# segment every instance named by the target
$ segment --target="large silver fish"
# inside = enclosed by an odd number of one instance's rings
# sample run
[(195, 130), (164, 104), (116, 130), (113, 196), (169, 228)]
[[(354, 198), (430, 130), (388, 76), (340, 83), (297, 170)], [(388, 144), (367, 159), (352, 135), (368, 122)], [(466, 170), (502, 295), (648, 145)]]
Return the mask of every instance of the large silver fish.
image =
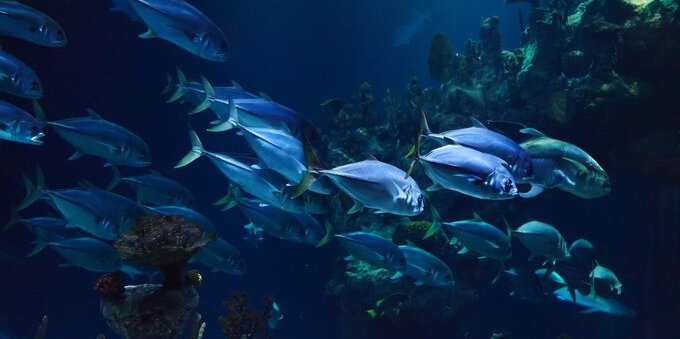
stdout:
[(514, 178), (505, 166), (507, 165), (501, 158), (459, 145), (446, 145), (435, 149), (423, 156), (418, 156), (418, 161), (422, 164), (426, 174), (434, 183), (428, 190), (436, 190), (442, 188), (456, 191), (476, 198), (492, 200), (503, 200), (515, 198), (518, 194)]
[(580, 313), (591, 313), (600, 312), (611, 315), (627, 318), (632, 318), (636, 316), (636, 312), (617, 301), (613, 299), (609, 299), (590, 294), (585, 295), (578, 291), (576, 291), (574, 299), (572, 297), (567, 287), (564, 287), (553, 292), (553, 294), (558, 300), (571, 303), (574, 302), (578, 305), (585, 308)]
[(33, 8), (16, 1), (8, 0), (10, 1), (0, 1), (0, 34), (10, 36), (44, 46), (51, 47), (64, 47), (67, 43), (67, 38), (61, 26), (54, 20), (47, 15)]
[(328, 226), (325, 232), (318, 220), (306, 213), (300, 213), (288, 212), (267, 204), (265, 204), (257, 200), (238, 198), (236, 200), (241, 211), (251, 221), (250, 229), (258, 228), (262, 229), (268, 234), (274, 237), (285, 240), (319, 246), (324, 245), (330, 238), (330, 230)]
[(243, 275), (245, 272), (245, 262), (239, 250), (219, 236), (206, 246), (194, 255), (189, 261), (193, 263), (200, 263), (211, 268), (213, 272), (222, 272), (235, 275)]
[(77, 150), (68, 160), (75, 160), (84, 155), (92, 155), (105, 159), (107, 164), (137, 167), (147, 167), (151, 165), (151, 157), (149, 148), (145, 142), (138, 136), (124, 127), (103, 119), (92, 110), (88, 110), (90, 115), (86, 117), (74, 118), (47, 122), (58, 134), (73, 146)]
[(188, 3), (182, 0), (112, 0), (113, 4), (112, 10), (120, 11), (128, 15), (131, 19), (142, 22), (148, 27), (148, 31), (138, 36), (143, 39), (159, 38), (167, 41), (191, 53), (207, 60), (223, 62), (229, 58), (229, 44), (221, 29), (212, 22), (206, 15)]
[(42, 84), (36, 73), (29, 66), (10, 54), (0, 50), (0, 91), (17, 96), (30, 99), (39, 99), (43, 97), (43, 89)]
[(416, 285), (420, 286), (424, 284), (437, 287), (452, 288), (455, 286), (453, 275), (450, 269), (442, 260), (428, 252), (412, 245), (401, 245), (399, 247), (406, 259), (406, 269), (393, 275), (392, 279), (397, 279), (404, 275), (408, 276), (416, 280)]
[(550, 225), (539, 221), (531, 221), (524, 224), (512, 232), (512, 236), (520, 241), (530, 252), (530, 260), (535, 257), (542, 256), (553, 261), (563, 261), (567, 259), (568, 250), (566, 241), (557, 229)]
[(335, 236), (349, 253), (352, 258), (364, 261), (374, 266), (384, 268), (393, 271), (402, 271), (407, 268), (406, 257), (399, 247), (389, 240), (379, 235), (368, 232), (351, 232), (353, 233), (337, 234)]
[(187, 165), (202, 156), (206, 156), (218, 169), (224, 175), (236, 186), (245, 192), (262, 200), (271, 205), (290, 212), (304, 212), (304, 202), (300, 199), (291, 199), (289, 195), (283, 190), (286, 184), (285, 179), (275, 172), (268, 170), (262, 170), (242, 162), (235, 158), (224, 154), (214, 153), (204, 149), (198, 136), (193, 130), (189, 131), (192, 148), (178, 163), (174, 168), (179, 168)]
[(522, 193), (522, 197), (532, 197), (538, 195), (546, 188), (556, 187), (580, 197), (588, 199), (607, 195), (612, 190), (608, 175), (595, 159), (579, 147), (563, 141), (550, 138), (535, 129), (526, 128), (520, 131), (533, 137), (521, 143), (520, 146), (527, 151), (533, 161), (534, 175), (522, 179), (523, 182), (532, 184), (532, 189), (528, 192)]
[(122, 182), (129, 184), (134, 189), (137, 198), (137, 202), (144, 205), (153, 205), (158, 206), (169, 205), (192, 206), (194, 201), (193, 195), (185, 186), (154, 171), (150, 174), (131, 177), (123, 177), (120, 173), (116, 166), (112, 166), (114, 178), (107, 189), (112, 189)]
[(351, 197), (354, 201), (354, 206), (347, 212), (351, 215), (364, 207), (375, 209), (377, 213), (388, 213), (405, 216), (412, 216), (420, 214), (424, 208), (424, 200), (418, 184), (402, 170), (392, 165), (371, 158), (363, 161), (352, 163), (327, 170), (318, 171), (321, 176), (327, 177), (341, 190)]
[(510, 258), (511, 252), (510, 241), (505, 233), (495, 226), (485, 222), (475, 213), (473, 219), (451, 222), (443, 222), (443, 229), (454, 237), (468, 250), (502, 262)]
[(62, 267), (69, 267), (73, 266), (96, 272), (113, 272), (119, 269), (120, 265), (118, 254), (112, 246), (105, 242), (92, 238), (83, 237), (81, 238), (67, 239), (49, 243), (50, 248), (56, 251), (65, 261)]
[(15, 106), (4, 101), (0, 101), (0, 139), (34, 145), (42, 145), (44, 141), (40, 140), (44, 135), (43, 129), (47, 124), (37, 119), (25, 111)]
[(452, 130), (438, 133), (434, 133), (430, 131), (425, 115), (421, 116), (423, 128), (422, 134), (427, 138), (436, 140), (443, 144), (456, 144), (477, 150), (481, 152), (493, 155), (505, 161), (511, 168), (513, 176), (519, 178), (528, 176), (532, 174), (532, 165), (531, 158), (523, 148), (513, 140), (499, 133), (490, 130), (479, 121), (473, 118), (470, 118), (473, 123), (473, 127)]

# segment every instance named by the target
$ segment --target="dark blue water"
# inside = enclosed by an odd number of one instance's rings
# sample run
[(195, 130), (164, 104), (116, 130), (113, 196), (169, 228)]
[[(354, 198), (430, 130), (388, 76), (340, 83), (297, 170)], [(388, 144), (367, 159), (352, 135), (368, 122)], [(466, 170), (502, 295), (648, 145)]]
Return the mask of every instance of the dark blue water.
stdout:
[[(46, 49), (3, 37), (1, 46), (31, 65), (41, 77), (47, 95), (40, 102), (50, 120), (84, 115), (87, 107), (141, 135), (152, 149), (154, 168), (188, 186), (196, 196), (197, 208), (217, 224), (223, 237), (240, 247), (247, 262), (247, 275), (240, 277), (206, 273), (199, 310), (208, 323), (206, 339), (222, 336), (216, 318), (224, 312), (220, 302), (234, 292), (247, 292), (255, 303), (269, 295), (275, 296), (286, 316), (274, 338), (342, 338), (335, 301), (324, 294), (327, 281), (331, 278), (340, 251), (336, 243), (318, 249), (268, 238), (256, 251), (240, 240), (245, 220), (237, 210), (220, 212), (210, 204), (226, 192), (227, 182), (206, 160), (176, 171), (171, 168), (188, 149), (187, 124), (205, 126), (209, 116), (187, 117), (188, 106), (166, 104), (161, 94), (166, 76), (178, 67), (193, 77), (204, 73), (215, 85), (236, 79), (244, 88), (263, 92), (321, 124), (319, 104), (331, 96), (350, 97), (359, 84), (367, 80), (380, 95), (388, 88), (403, 92), (410, 77), (417, 76), (423, 85), (437, 86), (427, 73), (427, 56), (431, 37), (439, 31), (449, 36), (455, 50), (461, 51), (467, 38), (477, 38), (480, 20), (493, 14), (500, 17), (503, 48), (519, 47), (518, 6), (504, 6), (501, 0), (459, 1), (358, 1), (264, 0), (242, 1), (193, 1), (225, 31), (233, 48), (231, 61), (222, 64), (201, 60), (165, 42), (135, 38), (145, 30), (118, 13), (109, 13), (107, 1), (67, 0), (61, 1), (23, 1), (50, 14), (64, 27), (69, 39), (68, 48)], [(610, 173), (615, 190), (609, 196), (589, 201), (563, 195), (522, 204), (523, 211), (547, 222), (561, 225), (565, 239), (588, 238), (600, 248), (600, 255), (624, 283), (622, 302), (638, 312), (636, 319), (621, 319), (603, 315), (580, 315), (571, 305), (556, 303), (531, 303), (509, 297), (506, 282), (484, 287), (473, 313), (467, 315), (465, 329), (474, 338), (488, 338), (493, 331), (511, 332), (515, 338), (554, 338), (563, 333), (575, 338), (672, 338), (677, 329), (669, 320), (678, 319), (678, 217), (680, 195), (677, 188), (666, 188), (663, 181), (614, 168)], [(16, 338), (31, 338), (43, 314), (51, 319), (47, 338), (94, 338), (100, 331), (114, 337), (99, 314), (99, 296), (92, 289), (99, 274), (59, 266), (61, 258), (49, 251), (28, 259), (21, 258), (30, 248), (31, 235), (19, 227), (0, 235), (0, 248), (16, 259), (3, 262), (0, 277), (0, 330)], [(101, 186), (109, 182), (111, 173), (95, 158), (66, 161), (73, 149), (51, 132), (42, 148), (3, 142), (0, 148), (0, 221), (9, 217), (10, 207), (23, 197), (19, 175), (33, 172), (37, 163), (44, 169), (49, 187), (69, 187), (85, 179)], [(429, 18), (407, 46), (393, 47), (391, 38), (396, 27), (403, 23), (413, 9), (429, 13)], [(227, 152), (247, 152), (246, 144), (236, 137), (204, 135), (207, 148)], [(395, 332), (393, 338), (449, 338), (456, 334), (431, 333), (425, 328), (419, 333)], [(29, 109), (31, 103), (2, 95), (2, 99)]]

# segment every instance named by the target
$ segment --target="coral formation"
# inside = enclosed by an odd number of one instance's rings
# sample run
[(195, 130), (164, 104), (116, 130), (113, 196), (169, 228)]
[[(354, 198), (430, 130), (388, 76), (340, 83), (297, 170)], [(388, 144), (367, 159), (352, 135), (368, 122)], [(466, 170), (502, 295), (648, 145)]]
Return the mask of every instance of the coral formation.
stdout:
[(226, 314), (219, 317), (219, 321), (224, 333), (226, 334), (226, 338), (253, 339), (264, 339), (272, 337), (267, 331), (267, 322), (271, 314), (274, 301), (271, 297), (266, 297), (262, 304), (262, 309), (258, 311), (250, 308), (248, 304), (248, 295), (244, 293), (235, 294), (225, 301), (224, 305), (227, 310)]
[(94, 286), (94, 290), (100, 294), (105, 297), (112, 298), (119, 296), (123, 294), (125, 290), (121, 282), (122, 273), (118, 271), (117, 272), (107, 273), (101, 276)]

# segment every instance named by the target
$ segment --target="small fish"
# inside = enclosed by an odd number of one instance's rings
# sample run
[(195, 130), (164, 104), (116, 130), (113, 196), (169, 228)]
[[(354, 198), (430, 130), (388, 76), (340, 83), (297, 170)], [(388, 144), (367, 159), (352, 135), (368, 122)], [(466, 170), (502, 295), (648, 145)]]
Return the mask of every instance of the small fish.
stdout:
[(435, 149), (423, 156), (417, 156), (418, 161), (422, 164), (426, 174), (434, 183), (427, 191), (431, 191), (443, 188), (456, 191), (479, 199), (496, 200), (503, 200), (515, 198), (518, 194), (514, 178), (505, 166), (507, 165), (501, 158), (459, 145), (446, 145)]
[(0, 91), (17, 96), (30, 99), (39, 99), (43, 97), (44, 91), (40, 80), (35, 72), (27, 65), (15, 57), (5, 52), (0, 50)]
[(398, 293), (393, 293), (384, 298), (377, 301), (374, 307), (366, 311), (368, 315), (372, 318), (383, 317), (392, 314), (399, 315), (401, 309), (404, 303), (410, 300), (410, 296), (406, 294)]
[(198, 136), (193, 130), (189, 131), (192, 148), (178, 163), (174, 168), (180, 168), (192, 162), (202, 156), (206, 156), (220, 172), (230, 180), (232, 184), (245, 192), (258, 198), (275, 207), (291, 212), (304, 212), (304, 202), (300, 199), (291, 199), (291, 196), (284, 191), (286, 184), (286, 180), (277, 173), (270, 170), (263, 170), (256, 166), (251, 166), (233, 157), (223, 154), (210, 152), (204, 149)]
[(141, 22), (147, 26), (148, 31), (138, 36), (143, 39), (159, 38), (167, 41), (195, 55), (208, 60), (220, 62), (226, 61), (229, 57), (230, 46), (222, 30), (218, 27), (203, 13), (188, 3), (182, 0), (113, 0), (113, 6), (112, 11), (120, 11), (128, 15), (132, 20)]
[(107, 243), (93, 238), (85, 237), (68, 239), (48, 243), (49, 247), (57, 252), (66, 262), (60, 266), (65, 267), (75, 266), (94, 272), (115, 272), (120, 266), (119, 256), (113, 247)]
[(443, 222), (443, 229), (455, 237), (466, 249), (480, 254), (487, 257), (500, 261), (501, 263), (510, 258), (511, 252), (510, 241), (505, 233), (495, 226), (485, 222), (475, 213), (473, 219), (453, 222)]
[(272, 330), (276, 329), (279, 325), (282, 320), (283, 320), (284, 316), (280, 309), (279, 305), (275, 302), (273, 302), (271, 308), (270, 315), (267, 321), (267, 326)]
[[(151, 159), (149, 147), (140, 137), (123, 127), (114, 123), (103, 119), (92, 110), (88, 110), (89, 116), (85, 117), (64, 119), (65, 120), (47, 122), (56, 132), (76, 149), (75, 153), (68, 160), (74, 160), (86, 155), (92, 155), (105, 159), (107, 166), (111, 164), (136, 167), (147, 167), (151, 165)], [(42, 112), (38, 107), (37, 111)]]
[(264, 241), (263, 233), (264, 229), (256, 226), (250, 223), (243, 226), (244, 230), (245, 230), (246, 234), (242, 239), (246, 241), (251, 246), (258, 249), (260, 242)]
[(0, 139), (34, 145), (42, 145), (44, 141), (40, 140), (44, 135), (43, 129), (47, 124), (37, 119), (27, 112), (15, 106), (4, 101), (0, 101)]
[(364, 261), (374, 266), (384, 268), (393, 271), (401, 271), (406, 269), (406, 258), (398, 246), (391, 241), (381, 236), (374, 233), (364, 232), (351, 232), (353, 233), (336, 234), (335, 237), (349, 253), (351, 258)]
[(222, 272), (235, 275), (243, 275), (245, 272), (245, 262), (238, 249), (220, 237), (217, 237), (193, 256), (189, 261), (193, 263), (200, 263), (211, 268), (213, 272)]
[(183, 217), (197, 224), (205, 236), (217, 230), (213, 223), (207, 218), (201, 214), (194, 210), (188, 207), (184, 206), (157, 206), (153, 207), (146, 207), (150, 210), (157, 213), (168, 216), (178, 215)]
[(422, 134), (427, 138), (439, 141), (442, 144), (456, 144), (477, 150), (481, 152), (493, 155), (503, 160), (510, 165), (513, 176), (519, 178), (532, 175), (532, 164), (530, 156), (527, 153), (519, 144), (507, 137), (494, 131), (490, 130), (479, 121), (471, 117), (473, 127), (464, 128), (437, 133), (430, 132), (424, 112), (421, 116), (423, 128)]
[(592, 267), (592, 265), (595, 260), (595, 256), (596, 252), (594, 246), (591, 242), (586, 239), (578, 239), (570, 245), (568, 250), (569, 256), (573, 258), (580, 266), (585, 267)]
[(192, 206), (194, 201), (192, 193), (183, 185), (156, 172), (149, 174), (132, 177), (123, 177), (116, 166), (111, 166), (113, 173), (113, 178), (107, 190), (115, 188), (119, 183), (124, 182), (130, 185), (135, 190), (138, 203), (145, 205), (154, 205), (158, 206), (169, 205)]
[[(341, 190), (354, 200), (354, 205), (347, 213), (352, 214), (361, 210), (365, 207), (375, 209), (377, 213), (389, 213), (404, 216), (412, 216), (420, 214), (424, 208), (424, 199), (418, 184), (402, 170), (392, 165), (377, 160), (371, 156), (368, 160), (352, 163), (327, 170), (320, 170), (316, 173), (321, 177), (327, 177)], [(297, 190), (291, 195), (295, 197), (309, 185), (313, 183), (315, 179), (307, 176), (299, 186), (303, 190)]]
[(562, 261), (566, 260), (568, 252), (566, 242), (557, 229), (550, 225), (539, 221), (531, 221), (524, 224), (512, 232), (512, 236), (518, 239), (531, 253), (529, 260), (539, 256), (542, 256), (552, 261)]
[(608, 298), (620, 295), (622, 290), (622, 284), (612, 270), (598, 264), (593, 269), (589, 275), (591, 282), (591, 293), (596, 297), (601, 297)]
[(317, 219), (306, 213), (298, 213), (285, 211), (257, 200), (238, 198), (236, 201), (241, 212), (250, 220), (250, 224), (243, 227), (252, 229), (259, 228), (264, 230), (268, 234), (274, 237), (285, 240), (318, 246), (322, 246), (329, 241), (331, 235), (328, 224), (325, 231)]
[[(586, 308), (580, 313), (589, 313), (600, 312), (625, 318), (632, 318), (636, 316), (636, 312), (615, 300), (601, 297), (597, 297), (591, 294), (585, 295), (578, 291), (576, 291), (575, 298), (575, 304)], [(566, 286), (553, 292), (553, 294), (559, 301), (574, 302)]]
[(38, 45), (50, 47), (64, 47), (67, 43), (67, 38), (61, 26), (54, 20), (47, 15), (33, 8), (20, 3), (19, 1), (0, 1), (0, 34), (28, 41)]
[(449, 267), (440, 259), (428, 252), (412, 245), (401, 245), (399, 247), (406, 259), (406, 269), (393, 275), (392, 279), (399, 279), (403, 274), (416, 280), (416, 285), (419, 286), (425, 284), (436, 287), (453, 288), (454, 282), (453, 275)]

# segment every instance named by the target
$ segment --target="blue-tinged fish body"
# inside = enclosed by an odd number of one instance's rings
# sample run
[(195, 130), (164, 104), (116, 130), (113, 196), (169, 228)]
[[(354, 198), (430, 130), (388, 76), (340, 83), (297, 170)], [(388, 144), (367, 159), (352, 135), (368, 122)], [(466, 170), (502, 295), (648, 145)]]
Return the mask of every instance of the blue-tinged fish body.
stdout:
[(212, 268), (213, 272), (222, 272), (237, 275), (243, 275), (245, 272), (245, 262), (238, 249), (220, 237), (218, 237), (212, 241), (192, 257), (190, 262), (202, 264)]
[(469, 250), (481, 254), (481, 255), (501, 261), (507, 260), (511, 255), (509, 239), (505, 233), (496, 227), (481, 220), (473, 219), (460, 221), (443, 223), (444, 230), (451, 234)]
[(127, 4), (122, 4), (123, 0), (113, 0), (115, 10), (127, 11), (131, 9), (134, 13), (126, 13), (142, 22), (148, 27), (149, 32), (139, 36), (143, 38), (160, 38), (172, 43), (185, 50), (204, 59), (221, 62), (226, 61), (229, 57), (229, 45), (223, 32), (203, 13), (188, 3), (182, 0), (127, 0)]
[(337, 167), (330, 170), (323, 170), (319, 172), (331, 179), (335, 185), (351, 197), (355, 202), (355, 207), (349, 212), (352, 213), (364, 206), (368, 208), (376, 209), (381, 213), (389, 213), (406, 216), (420, 215), (424, 208), (424, 203), (420, 188), (415, 181), (402, 170), (392, 165), (375, 160), (365, 160)]
[(79, 189), (63, 189), (59, 190), (47, 190), (42, 193), (49, 198), (49, 203), (58, 211), (59, 211), (67, 222), (66, 228), (77, 228), (93, 236), (103, 239), (112, 240), (116, 238), (118, 230), (114, 220), (104, 218), (91, 204), (93, 201), (92, 196), (87, 190)]
[(398, 271), (406, 269), (406, 259), (399, 247), (389, 240), (377, 234), (366, 232), (351, 232), (353, 233), (337, 234), (335, 236), (341, 243), (346, 250), (350, 253), (353, 258), (367, 262), (373, 266), (385, 268), (394, 271)]
[(216, 231), (214, 224), (207, 218), (198, 212), (190, 208), (183, 206), (158, 206), (154, 207), (149, 207), (149, 209), (157, 213), (168, 216), (178, 215), (183, 217), (197, 224), (206, 235), (212, 232)]
[(510, 294), (512, 296), (516, 296), (528, 300), (536, 301), (543, 297), (544, 293), (537, 277), (533, 274), (519, 271), (515, 268), (511, 268), (504, 271), (505, 275), (511, 283), (513, 290)]
[(25, 5), (17, 1), (0, 1), (0, 34), (13, 37), (34, 43), (35, 44), (50, 47), (64, 47), (67, 43), (67, 38), (61, 26), (54, 20), (47, 15), (31, 7)]
[(43, 89), (42, 84), (37, 75), (28, 65), (8, 53), (0, 50), (0, 91), (13, 95), (30, 99), (40, 99), (43, 95)]
[(93, 238), (81, 237), (82, 238), (67, 239), (49, 243), (50, 248), (56, 251), (65, 261), (64, 266), (73, 266), (78, 267), (95, 272), (113, 272), (119, 269), (120, 263), (118, 255), (114, 248), (107, 243)]
[(416, 284), (424, 284), (437, 287), (443, 287), (450, 288), (454, 287), (454, 282), (453, 275), (450, 269), (442, 260), (428, 252), (417, 247), (408, 245), (401, 245), (399, 248), (406, 258), (406, 269), (400, 272), (416, 280)]
[(142, 139), (132, 132), (117, 124), (95, 117), (83, 117), (62, 120), (47, 123), (62, 137), (73, 146), (77, 152), (71, 159), (75, 159), (84, 154), (97, 156), (104, 159), (112, 164), (136, 167), (146, 167), (151, 165), (151, 159), (149, 147)]
[(289, 181), (294, 184), (300, 183), (305, 174), (307, 169), (304, 163), (304, 152), (302, 142), (284, 130), (239, 126), (249, 144), (260, 160), (269, 168), (281, 174)]
[(531, 257), (543, 256), (549, 259), (563, 261), (567, 259), (568, 251), (566, 241), (561, 235), (557, 229), (550, 225), (539, 221), (531, 221), (522, 225), (516, 230), (512, 232), (513, 236), (519, 240), (531, 253)]
[(0, 101), (0, 139), (22, 143), (36, 145), (42, 145), (44, 141), (40, 140), (44, 135), (43, 129), (46, 124), (25, 111), (15, 106), (4, 101)]
[(128, 183), (135, 189), (137, 196), (137, 201), (142, 204), (147, 205), (153, 205), (160, 206), (169, 205), (192, 206), (194, 201), (192, 193), (183, 185), (173, 180), (158, 174), (149, 174), (140, 176), (120, 178), (122, 181)]
[(502, 159), (470, 148), (458, 145), (446, 145), (435, 149), (423, 156), (419, 157), (419, 161), (423, 166), (426, 174), (435, 184), (434, 189), (439, 187), (459, 192), (476, 198), (492, 200), (502, 200), (515, 198), (518, 193), (514, 178), (505, 166), (506, 164)]
[(37, 254), (46, 247), (48, 243), (66, 239), (82, 237), (83, 233), (75, 229), (66, 227), (68, 222), (65, 219), (53, 217), (33, 217), (35, 218), (19, 219), (18, 222), (24, 225), (37, 239), (32, 243), (36, 246), (26, 255), (31, 256)]
[(532, 174), (532, 164), (531, 159), (527, 152), (514, 141), (507, 137), (501, 134), (483, 127), (479, 127), (475, 126), (438, 133), (431, 134), (427, 136), (449, 143), (461, 145), (488, 154), (493, 155), (503, 160), (511, 166), (513, 175), (518, 178), (525, 177)]
[[(601, 312), (607, 314), (625, 318), (632, 318), (636, 316), (636, 312), (617, 301), (613, 299), (609, 299), (591, 294), (583, 294), (579, 291), (575, 291), (575, 302), (577, 305), (586, 308), (580, 313), (588, 313)], [(574, 303), (567, 287), (564, 287), (553, 292), (553, 294), (558, 300), (570, 303)]]
[(284, 240), (315, 245), (319, 244), (324, 237), (324, 231), (320, 223), (313, 217), (306, 213), (301, 213), (289, 212), (256, 200), (244, 199), (237, 199), (238, 205), (243, 214), (250, 220), (251, 224), (262, 229), (270, 235)]

